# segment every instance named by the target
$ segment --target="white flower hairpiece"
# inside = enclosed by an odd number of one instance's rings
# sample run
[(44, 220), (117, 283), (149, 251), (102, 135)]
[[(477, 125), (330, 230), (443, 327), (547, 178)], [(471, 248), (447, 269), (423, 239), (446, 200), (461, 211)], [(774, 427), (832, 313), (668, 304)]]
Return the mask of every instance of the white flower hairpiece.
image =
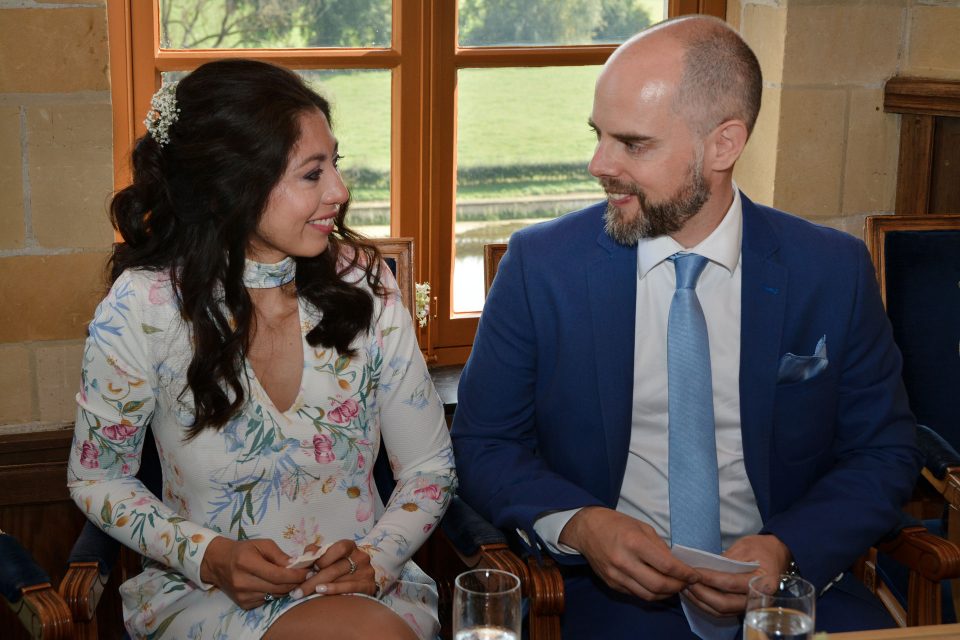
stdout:
[(415, 283), (415, 313), (418, 324), (421, 328), (427, 324), (430, 311), (430, 293), (431, 289), (429, 281), (422, 283)]
[(180, 111), (176, 102), (176, 90), (178, 82), (170, 82), (162, 85), (160, 89), (151, 97), (151, 109), (148, 113), (144, 123), (148, 132), (161, 146), (169, 142), (169, 127), (177, 121)]

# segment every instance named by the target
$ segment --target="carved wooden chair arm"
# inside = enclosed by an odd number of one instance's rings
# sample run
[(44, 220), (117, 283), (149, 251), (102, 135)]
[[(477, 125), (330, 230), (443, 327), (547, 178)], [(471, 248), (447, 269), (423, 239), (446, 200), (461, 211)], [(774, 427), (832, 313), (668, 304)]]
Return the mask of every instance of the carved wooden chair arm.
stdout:
[(960, 454), (943, 438), (935, 430), (923, 425), (917, 425), (917, 441), (924, 458), (923, 477), (955, 508), (960, 509)]
[(20, 545), (18, 541), (11, 536), (0, 532), (0, 593), (28, 631), (32, 638), (40, 640), (68, 640), (74, 638), (74, 629), (70, 610), (57, 592), (53, 589), (49, 576), (37, 565), (29, 552)]
[(528, 621), (531, 640), (560, 640), (560, 615), (563, 611), (564, 588), (562, 576), (553, 561), (546, 557), (539, 561), (532, 557), (523, 560), (511, 549), (504, 534), (484, 519), (459, 497), (455, 497), (442, 523), (444, 535), (464, 566), (468, 568), (484, 568), (504, 570), (518, 576), (521, 581), (522, 596), (528, 599)]
[(89, 623), (95, 621), (96, 610), (110, 574), (102, 575), (100, 571), (99, 562), (72, 562), (59, 588), (59, 592), (71, 611), (74, 621), (78, 623)]
[[(939, 536), (930, 533), (921, 525), (903, 527), (896, 537), (880, 543), (858, 567), (863, 581), (881, 600), (901, 626), (913, 626), (939, 624), (942, 618), (941, 593), (941, 581), (960, 577), (960, 549), (953, 543)], [(902, 606), (891, 589), (877, 577), (877, 551), (887, 555), (892, 559), (910, 570), (906, 607)]]

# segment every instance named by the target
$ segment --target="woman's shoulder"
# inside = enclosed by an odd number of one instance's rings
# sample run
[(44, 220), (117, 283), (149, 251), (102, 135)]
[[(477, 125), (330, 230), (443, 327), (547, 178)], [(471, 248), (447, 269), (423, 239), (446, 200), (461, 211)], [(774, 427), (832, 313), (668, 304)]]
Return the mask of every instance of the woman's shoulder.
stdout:
[(143, 268), (131, 268), (123, 271), (113, 283), (105, 300), (130, 306), (135, 305), (145, 312), (149, 310), (154, 312), (167, 308), (175, 308), (175, 293), (168, 270), (155, 270)]

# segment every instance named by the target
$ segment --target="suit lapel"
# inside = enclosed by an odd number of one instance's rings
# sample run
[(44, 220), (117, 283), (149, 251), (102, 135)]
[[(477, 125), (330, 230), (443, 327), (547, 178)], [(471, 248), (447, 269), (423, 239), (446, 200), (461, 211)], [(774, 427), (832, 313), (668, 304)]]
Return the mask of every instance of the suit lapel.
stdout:
[(766, 521), (770, 506), (769, 463), (772, 432), (774, 400), (788, 282), (788, 270), (776, 261), (779, 240), (759, 209), (741, 193), (743, 212), (741, 330), (740, 379), (741, 429), (746, 470), (756, 497), (761, 515)]
[(602, 231), (598, 238), (600, 256), (588, 268), (587, 280), (594, 342), (601, 415), (607, 449), (609, 484), (608, 504), (615, 506), (619, 496), (629, 447), (633, 391), (637, 252), (635, 247), (624, 247), (615, 243)]

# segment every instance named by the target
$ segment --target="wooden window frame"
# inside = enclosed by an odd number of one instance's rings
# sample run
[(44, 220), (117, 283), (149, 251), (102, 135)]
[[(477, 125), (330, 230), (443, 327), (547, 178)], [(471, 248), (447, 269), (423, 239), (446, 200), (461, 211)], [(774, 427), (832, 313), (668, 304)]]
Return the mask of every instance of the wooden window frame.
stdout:
[(906, 77), (893, 77), (884, 86), (884, 112), (901, 114), (900, 135), (895, 211), (899, 215), (917, 215), (955, 212), (931, 211), (931, 192), (934, 170), (934, 153), (937, 119), (944, 117), (960, 118), (960, 81)]
[[(276, 62), (295, 69), (314, 68), (391, 69), (391, 236), (415, 239), (415, 280), (432, 282), (431, 319), (417, 335), (429, 363), (454, 364), (465, 362), (471, 347), (479, 313), (453, 313), (451, 291), (454, 267), (456, 158), (456, 83), (458, 70), (467, 68), (601, 65), (616, 47), (612, 45), (524, 47), (458, 47), (456, 0), (393, 0), (392, 39), (390, 47), (365, 49), (266, 49), (162, 50), (156, 21), (160, 0), (107, 0), (113, 108), (115, 187), (120, 189), (130, 181), (129, 152), (136, 138), (144, 134), (143, 118), (164, 71), (191, 70), (213, 59), (247, 57)], [(705, 13), (725, 18), (727, 0), (668, 0), (668, 14)]]

